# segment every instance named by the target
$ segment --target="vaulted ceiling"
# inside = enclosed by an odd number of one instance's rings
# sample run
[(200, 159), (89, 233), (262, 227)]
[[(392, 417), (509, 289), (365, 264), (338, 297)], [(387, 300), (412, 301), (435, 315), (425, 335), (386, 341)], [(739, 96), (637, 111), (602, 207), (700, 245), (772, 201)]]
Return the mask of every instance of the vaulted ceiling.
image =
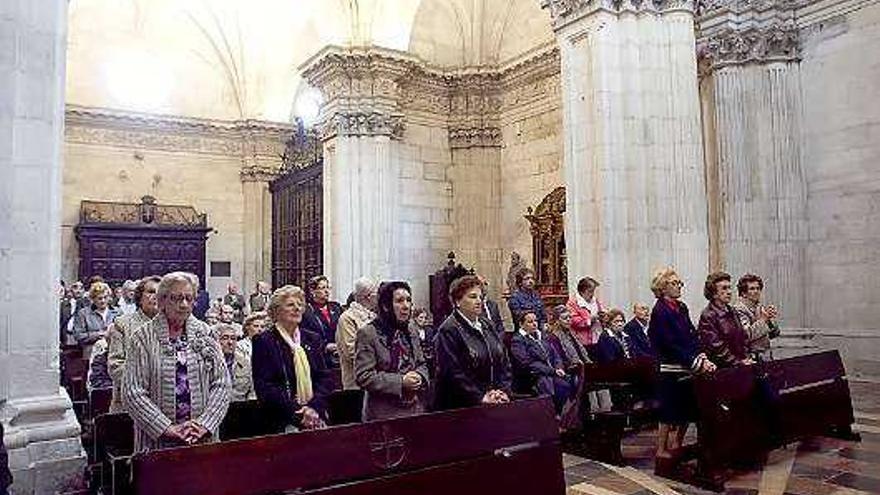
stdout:
[(349, 45), (375, 45), (411, 51), (433, 65), (452, 67), (475, 66), (500, 63), (552, 40), (548, 14), (540, 9), (538, 0), (247, 0), (71, 0), (70, 9), (67, 73), (67, 101), (73, 104), (198, 117), (228, 119), (253, 118), (288, 122), (293, 112), (294, 99), (302, 83), (296, 67), (326, 44)]

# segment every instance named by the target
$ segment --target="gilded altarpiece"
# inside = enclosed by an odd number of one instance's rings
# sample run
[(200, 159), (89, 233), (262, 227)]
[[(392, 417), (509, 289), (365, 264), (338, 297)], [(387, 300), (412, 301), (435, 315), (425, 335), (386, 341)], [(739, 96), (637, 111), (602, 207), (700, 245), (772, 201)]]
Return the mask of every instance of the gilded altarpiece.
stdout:
[(536, 288), (546, 304), (551, 306), (564, 303), (567, 297), (567, 277), (566, 254), (564, 227), (564, 219), (566, 195), (564, 187), (558, 187), (544, 198), (534, 211), (530, 206), (525, 217), (530, 222), (530, 231), (532, 236), (533, 254), (532, 262), (536, 273)]

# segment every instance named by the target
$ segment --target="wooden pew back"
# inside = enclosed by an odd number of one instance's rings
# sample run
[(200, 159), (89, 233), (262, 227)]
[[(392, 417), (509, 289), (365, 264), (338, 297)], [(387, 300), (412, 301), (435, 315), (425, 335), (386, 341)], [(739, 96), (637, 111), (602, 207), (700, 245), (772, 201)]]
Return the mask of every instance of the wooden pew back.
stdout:
[(565, 490), (556, 421), (549, 399), (543, 398), (497, 406), (472, 408), (356, 425), (333, 427), (325, 430), (278, 435), (206, 445), (156, 451), (135, 456), (133, 469), (136, 493), (212, 494), (239, 495), (299, 490), (304, 493), (338, 494), (376, 493), (384, 489), (388, 493), (446, 494), (465, 488), (468, 492), (564, 494)]

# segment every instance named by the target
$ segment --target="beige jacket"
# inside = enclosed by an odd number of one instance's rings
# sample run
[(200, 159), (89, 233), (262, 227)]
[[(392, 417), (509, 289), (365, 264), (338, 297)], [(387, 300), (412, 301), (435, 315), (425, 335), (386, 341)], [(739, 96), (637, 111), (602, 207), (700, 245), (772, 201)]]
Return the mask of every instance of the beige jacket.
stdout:
[(112, 396), (109, 412), (113, 413), (125, 411), (122, 405), (121, 390), (122, 380), (126, 357), (126, 348), (128, 344), (128, 337), (133, 332), (150, 321), (149, 317), (140, 310), (136, 312), (117, 317), (108, 329), (108, 370), (113, 383)]
[(343, 389), (349, 390), (358, 388), (355, 377), (355, 344), (358, 330), (375, 320), (376, 314), (364, 306), (355, 301), (350, 304), (349, 309), (343, 312), (340, 316), (337, 326), (336, 341), (339, 358)]
[[(170, 446), (160, 439), (164, 431), (174, 423), (176, 407), (176, 355), (170, 341), (167, 318), (161, 312), (155, 319), (130, 334), (123, 376), (122, 395), (124, 406), (134, 421), (135, 433), (135, 453)], [(187, 369), (190, 394), (191, 412), (190, 418), (211, 432), (208, 441), (218, 441), (218, 429), (228, 409), (231, 386), (226, 366), (219, 344), (211, 336), (207, 325), (191, 315), (185, 324)]]

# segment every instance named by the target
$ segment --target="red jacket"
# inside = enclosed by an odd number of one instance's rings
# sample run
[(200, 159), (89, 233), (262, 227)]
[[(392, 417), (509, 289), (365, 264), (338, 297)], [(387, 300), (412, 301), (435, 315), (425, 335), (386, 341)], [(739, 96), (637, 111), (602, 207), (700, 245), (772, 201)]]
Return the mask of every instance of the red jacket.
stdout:
[[(569, 298), (567, 305), (570, 315), (571, 330), (582, 344), (586, 346), (596, 344), (602, 331), (596, 332), (592, 332), (592, 320), (595, 315), (591, 315), (588, 309), (581, 307), (578, 303), (578, 296), (576, 295)], [(604, 308), (601, 302), (597, 300), (598, 310), (603, 312)]]

